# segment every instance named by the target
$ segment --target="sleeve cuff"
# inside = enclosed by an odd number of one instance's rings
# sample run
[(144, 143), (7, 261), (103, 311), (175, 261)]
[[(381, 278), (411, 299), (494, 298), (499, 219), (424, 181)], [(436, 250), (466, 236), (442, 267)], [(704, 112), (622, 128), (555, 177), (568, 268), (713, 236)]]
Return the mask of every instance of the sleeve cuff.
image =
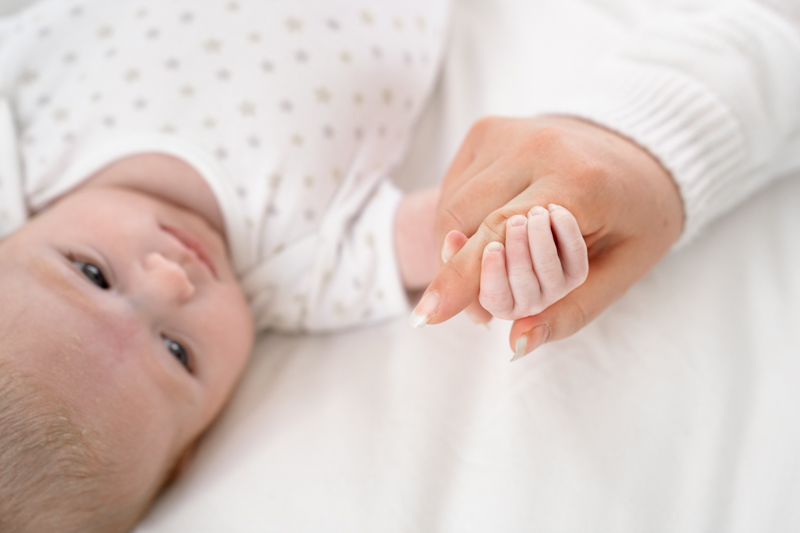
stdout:
[(590, 90), (585, 91), (553, 111), (559, 114), (571, 115), (600, 124), (634, 141), (655, 156), (671, 174), (678, 186), (683, 201), (685, 218), (683, 233), (674, 247), (679, 247), (690, 241), (711, 221), (733, 202), (730, 183), (739, 179), (739, 175), (746, 165), (746, 151), (745, 139), (736, 120), (714, 93), (691, 78), (671, 69), (616, 60), (605, 61), (589, 85)]
[(397, 317), (411, 312), (405, 289), (400, 275), (394, 237), (394, 224), (397, 210), (404, 194), (387, 178), (377, 189), (373, 200), (362, 215), (362, 225), (365, 241), (373, 243), (377, 262), (374, 289), (370, 298), (373, 302), (373, 318), (379, 320)]

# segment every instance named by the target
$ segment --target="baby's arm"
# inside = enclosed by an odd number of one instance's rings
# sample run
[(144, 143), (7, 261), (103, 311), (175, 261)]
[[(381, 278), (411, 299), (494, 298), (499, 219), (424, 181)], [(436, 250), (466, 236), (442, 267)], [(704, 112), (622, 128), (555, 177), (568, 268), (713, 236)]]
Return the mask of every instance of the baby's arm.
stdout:
[(403, 197), (397, 209), (394, 226), (394, 236), (398, 267), (404, 287), (411, 292), (425, 289), (439, 270), (439, 253), (435, 235), (435, 224), (436, 210), (441, 190), (437, 187), (410, 193)]
[[(492, 242), (485, 247), (482, 258), (479, 301), (484, 309), (497, 318), (513, 320), (538, 314), (551, 305), (561, 299), (584, 282), (588, 273), (588, 258), (586, 245), (574, 216), (565, 208), (551, 204), (548, 209), (536, 206), (526, 215), (515, 215), (506, 222), (506, 244)], [(464, 245), (467, 237), (457, 231), (452, 231), (446, 236), (443, 257), (445, 261)]]

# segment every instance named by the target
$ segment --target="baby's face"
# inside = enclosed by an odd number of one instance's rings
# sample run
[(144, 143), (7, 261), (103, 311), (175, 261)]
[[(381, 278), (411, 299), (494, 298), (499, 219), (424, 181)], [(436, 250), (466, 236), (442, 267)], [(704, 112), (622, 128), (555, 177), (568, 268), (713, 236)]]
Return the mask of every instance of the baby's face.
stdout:
[(216, 416), (242, 370), (251, 348), (253, 333), (252, 317), (229, 263), (223, 239), (198, 216), (157, 199), (123, 189), (89, 188), (70, 194), (0, 244), (0, 342), (5, 344), (0, 357), (13, 358), (17, 367), (45, 385), (75, 409), (77, 422), (99, 435), (113, 457), (120, 459), (120, 473), (131, 485), (152, 483), (161, 468), (177, 457)]

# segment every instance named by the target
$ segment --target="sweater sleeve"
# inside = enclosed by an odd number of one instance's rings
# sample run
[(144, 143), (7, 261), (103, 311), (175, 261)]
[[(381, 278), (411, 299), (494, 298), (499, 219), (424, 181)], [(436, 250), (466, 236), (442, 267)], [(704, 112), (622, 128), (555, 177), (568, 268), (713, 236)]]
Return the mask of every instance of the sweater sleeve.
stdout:
[(729, 210), (772, 181), (800, 168), (800, 4), (795, 0), (728, 0), (696, 2), (653, 15), (617, 52), (601, 61), (595, 71), (588, 76), (585, 88), (556, 111), (593, 121), (632, 139), (653, 154), (670, 171), (679, 188), (684, 203), (685, 225), (678, 247), (694, 238), (708, 223)]

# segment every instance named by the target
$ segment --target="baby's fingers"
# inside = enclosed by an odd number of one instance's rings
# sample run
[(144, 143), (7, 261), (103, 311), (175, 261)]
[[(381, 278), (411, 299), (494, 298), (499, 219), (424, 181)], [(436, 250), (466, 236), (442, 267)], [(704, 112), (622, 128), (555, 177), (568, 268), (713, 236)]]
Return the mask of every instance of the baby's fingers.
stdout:
[(504, 246), (498, 242), (491, 242), (485, 247), (482, 260), (479, 300), (481, 306), (494, 316), (500, 318), (509, 318), (514, 308), (514, 303), (507, 276)]
[(564, 288), (564, 274), (551, 228), (550, 216), (548, 210), (537, 205), (529, 211), (528, 218), (528, 236), (533, 268), (539, 283), (544, 299), (551, 303), (563, 297), (566, 292)]
[(514, 309), (512, 320), (535, 314), (543, 310), (539, 283), (533, 271), (531, 253), (528, 240), (527, 217), (523, 215), (515, 215), (508, 220), (506, 231), (506, 257), (508, 277), (508, 282), (513, 297)]
[(441, 252), (442, 263), (447, 263), (466, 243), (468, 239), (463, 233), (457, 230), (451, 230), (445, 237), (444, 243)]
[(572, 213), (565, 208), (550, 203), (549, 209), (552, 228), (557, 244), (565, 279), (566, 290), (570, 291), (578, 287), (586, 280), (588, 273), (588, 258), (587, 247), (576, 220)]

